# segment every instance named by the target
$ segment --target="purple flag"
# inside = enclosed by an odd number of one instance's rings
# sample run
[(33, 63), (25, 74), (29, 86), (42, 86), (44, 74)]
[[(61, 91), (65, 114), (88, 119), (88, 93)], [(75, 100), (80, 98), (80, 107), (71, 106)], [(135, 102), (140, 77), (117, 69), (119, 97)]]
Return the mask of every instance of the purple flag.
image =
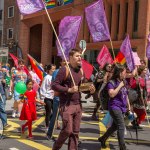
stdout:
[(150, 60), (150, 33), (148, 36), (148, 42), (146, 50), (146, 55), (149, 60)]
[[(60, 23), (59, 28), (59, 35), (58, 37), (62, 47), (65, 55), (66, 57), (67, 58), (68, 58), (70, 50), (76, 47), (76, 41), (80, 27), (82, 18), (81, 16), (68, 16), (64, 18), (63, 18)], [(58, 52), (58, 56), (62, 57), (63, 59), (63, 55), (59, 44), (57, 40), (56, 43)]]
[(105, 41), (110, 39), (110, 35), (108, 26), (105, 13), (104, 9), (103, 2), (102, 0), (98, 0), (98, 1), (91, 5), (85, 8), (86, 17), (89, 29), (90, 29), (90, 32), (92, 36), (94, 42)]
[(135, 67), (134, 61), (133, 57), (132, 50), (130, 42), (129, 35), (127, 35), (120, 48), (120, 50), (123, 54), (125, 56), (127, 65), (130, 71), (133, 71)]
[(21, 14), (25, 15), (34, 13), (43, 9), (44, 8), (44, 4), (43, 4), (42, 0), (17, 0), (17, 3)]

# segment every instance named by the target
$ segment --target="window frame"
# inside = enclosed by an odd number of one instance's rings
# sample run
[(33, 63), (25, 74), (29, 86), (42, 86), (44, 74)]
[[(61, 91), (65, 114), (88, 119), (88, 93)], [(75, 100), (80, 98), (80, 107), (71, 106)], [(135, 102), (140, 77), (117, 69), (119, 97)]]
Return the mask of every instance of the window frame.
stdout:
[[(8, 18), (13, 18), (14, 16), (14, 6), (9, 6), (8, 9)], [(9, 16), (10, 8), (13, 8), (13, 12), (12, 16)]]
[[(8, 41), (9, 39), (13, 39), (13, 37), (14, 29), (12, 28), (8, 28), (7, 31), (7, 37)], [(12, 38), (9, 38), (9, 30), (12, 30)]]

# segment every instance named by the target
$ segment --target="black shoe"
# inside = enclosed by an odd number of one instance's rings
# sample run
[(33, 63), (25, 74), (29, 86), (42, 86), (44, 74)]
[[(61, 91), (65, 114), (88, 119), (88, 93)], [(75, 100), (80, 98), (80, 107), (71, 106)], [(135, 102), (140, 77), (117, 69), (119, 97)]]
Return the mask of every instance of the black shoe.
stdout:
[(106, 141), (101, 137), (99, 137), (98, 140), (101, 144), (102, 149), (103, 148), (106, 148), (107, 147), (105, 143)]
[(120, 150), (127, 150), (125, 144), (121, 145), (120, 146)]
[(47, 137), (47, 140), (51, 140), (51, 138), (47, 133), (46, 139)]

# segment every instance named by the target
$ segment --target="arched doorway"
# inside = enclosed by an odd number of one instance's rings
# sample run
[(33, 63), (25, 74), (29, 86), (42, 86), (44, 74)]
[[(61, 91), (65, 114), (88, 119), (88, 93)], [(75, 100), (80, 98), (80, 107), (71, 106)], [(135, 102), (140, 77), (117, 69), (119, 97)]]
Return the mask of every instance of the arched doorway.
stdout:
[(42, 24), (38, 24), (30, 28), (30, 43), (29, 50), (29, 54), (34, 58), (40, 63), (41, 61), (41, 51), (42, 37)]

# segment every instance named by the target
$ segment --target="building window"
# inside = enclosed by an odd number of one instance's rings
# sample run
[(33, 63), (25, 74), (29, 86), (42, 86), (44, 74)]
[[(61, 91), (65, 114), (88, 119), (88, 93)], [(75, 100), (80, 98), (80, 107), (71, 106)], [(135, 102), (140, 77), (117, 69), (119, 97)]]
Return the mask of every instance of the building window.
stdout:
[(14, 6), (10, 6), (9, 8), (8, 6), (8, 18), (10, 18), (14, 17)]
[(13, 28), (9, 28), (8, 30), (7, 28), (7, 39), (13, 39)]
[(2, 12), (4, 11), (0, 10), (0, 20), (2, 20)]
[(135, 3), (134, 16), (134, 23), (133, 30), (135, 33), (138, 29), (138, 20), (139, 6), (139, 1), (138, 0), (135, 0), (134, 4)]

